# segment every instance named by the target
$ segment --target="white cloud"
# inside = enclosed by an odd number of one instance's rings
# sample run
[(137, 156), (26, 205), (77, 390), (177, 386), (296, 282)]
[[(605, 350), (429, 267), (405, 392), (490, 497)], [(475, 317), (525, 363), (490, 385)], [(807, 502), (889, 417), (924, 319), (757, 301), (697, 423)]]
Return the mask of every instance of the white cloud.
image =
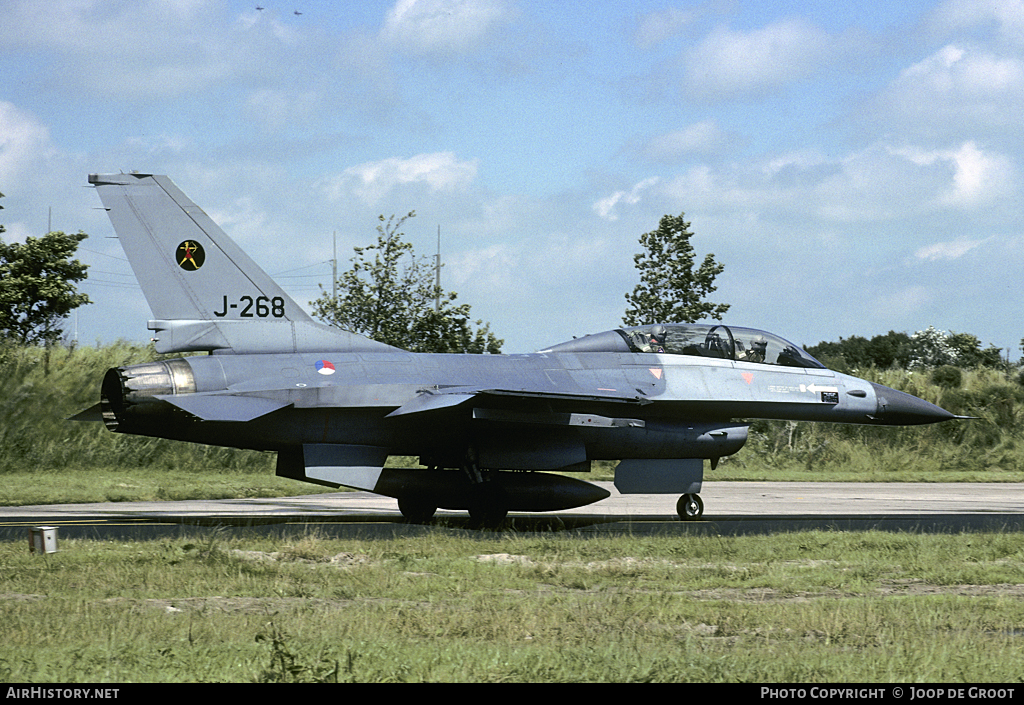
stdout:
[(727, 140), (727, 134), (712, 120), (705, 120), (674, 131), (659, 135), (649, 140), (642, 151), (647, 158), (656, 161), (670, 161), (689, 154), (713, 152)]
[(883, 126), (886, 131), (901, 130), (914, 139), (962, 139), (966, 134), (971, 136), (990, 135), (1002, 139), (1017, 129), (1020, 114), (1024, 111), (1024, 60), (1013, 53), (1002, 55), (978, 46), (962, 43), (950, 43), (905, 69), (872, 103), (867, 114), (868, 120)]
[(904, 88), (913, 88), (919, 93), (926, 90), (939, 95), (969, 96), (1000, 96), (1008, 90), (1019, 90), (1024, 82), (1024, 69), (1020, 60), (1013, 58), (1002, 58), (983, 51), (950, 44), (902, 72), (897, 84)]
[(459, 161), (451, 151), (418, 155), (405, 159), (395, 157), (362, 164), (348, 168), (339, 176), (326, 180), (322, 186), (331, 200), (337, 200), (347, 191), (351, 191), (364, 201), (374, 203), (395, 188), (406, 185), (417, 184), (426, 185), (432, 191), (448, 191), (461, 189), (472, 183), (477, 175), (478, 160)]
[(936, 197), (935, 202), (942, 206), (950, 207), (973, 208), (983, 206), (1010, 195), (1017, 190), (1016, 173), (1011, 160), (1003, 155), (979, 149), (973, 141), (967, 141), (957, 149), (935, 150), (923, 150), (915, 148), (895, 149), (893, 153), (904, 157), (919, 166), (932, 166), (940, 162), (953, 168), (952, 183), (946, 185)]
[(280, 130), (296, 124), (306, 124), (322, 110), (321, 97), (316, 91), (309, 90), (303, 91), (264, 88), (253, 91), (246, 100), (246, 110), (270, 130)]
[(659, 177), (651, 177), (636, 184), (628, 191), (617, 191), (593, 204), (594, 211), (602, 218), (612, 221), (618, 220), (618, 216), (615, 209), (620, 203), (634, 205), (640, 201), (642, 192), (659, 182)]
[(322, 70), (334, 47), (323, 44), (323, 33), (308, 26), (294, 26), (271, 12), (255, 13), (251, 9), (235, 16), (226, 4), (195, 0), (136, 0), (124, 3), (101, 0), (76, 0), (54, 3), (14, 0), (4, 7), (5, 50), (47, 51), (54, 65), (41, 64), (42, 71), (54, 70), (53, 80), (66, 92), (122, 100), (154, 99), (184, 96), (191, 100), (203, 89), (228, 83), (232, 88), (283, 78), (284, 67), (308, 63)]
[(949, 156), (955, 167), (953, 188), (943, 195), (942, 202), (947, 205), (954, 206), (973, 207), (990, 203), (995, 200), (1009, 195), (1015, 188), (1015, 177), (1011, 161), (1003, 155), (982, 152), (971, 142), (967, 142), (958, 150)]
[(872, 314), (882, 320), (897, 320), (908, 317), (917, 316), (935, 300), (936, 294), (934, 290), (928, 287), (919, 285), (913, 285), (898, 288), (894, 291), (883, 293), (873, 299), (870, 308)]
[(210, 218), (239, 241), (250, 241), (267, 230), (269, 219), (259, 204), (251, 196), (245, 196), (236, 199), (226, 208), (217, 209), (211, 208), (207, 210)]
[(402, 51), (413, 54), (431, 54), (450, 55), (470, 51), (481, 45), (490, 33), (507, 21), (512, 14), (501, 0), (398, 0), (387, 14), (381, 36)]
[(994, 25), (1000, 38), (1018, 44), (1024, 41), (1024, 2), (1020, 0), (946, 0), (935, 9), (931, 17), (931, 24), (935, 30), (945, 32), (956, 32), (974, 28), (980, 25)]
[(807, 150), (786, 153), (769, 159), (763, 167), (765, 173), (775, 176), (788, 170), (812, 170), (829, 161), (818, 152)]
[(486, 247), (463, 250), (450, 256), (443, 256), (442, 285), (446, 290), (461, 290), (465, 286), (470, 284), (478, 290), (493, 292), (503, 299), (522, 285), (515, 272), (519, 263), (516, 250), (506, 244), (494, 244)]
[(916, 80), (939, 74), (938, 83), (949, 85), (944, 72), (963, 59), (965, 53), (963, 49), (951, 45), (947, 45), (934, 54), (902, 71), (901, 77)]
[(779, 21), (751, 31), (738, 31), (723, 27), (714, 30), (695, 47), (687, 51), (684, 56), (686, 70), (685, 87), (696, 94), (726, 97), (744, 94), (760, 94), (793, 81), (805, 78), (823, 70), (826, 60), (838, 50), (840, 42), (821, 29), (801, 19)]
[(937, 243), (920, 248), (913, 254), (916, 258), (929, 261), (950, 260), (958, 259), (985, 242), (985, 239), (980, 240), (958, 239), (950, 242)]
[(529, 208), (530, 204), (524, 201), (523, 197), (506, 194), (489, 198), (479, 203), (475, 209), (469, 209), (461, 215), (462, 230), (473, 234), (476, 239), (493, 238), (502, 238), (509, 232), (513, 232), (522, 227), (524, 218), (524, 209)]
[(655, 11), (640, 17), (633, 35), (634, 42), (642, 48), (650, 48), (657, 45), (676, 34), (696, 19), (699, 13), (694, 10), (683, 10), (676, 8), (669, 8), (662, 11)]
[(143, 137), (128, 137), (124, 143), (124, 147), (133, 153), (153, 157), (169, 154), (179, 155), (194, 147), (193, 142), (190, 138), (166, 133)]
[(9, 192), (11, 184), (24, 180), (27, 173), (36, 173), (42, 163), (56, 155), (57, 151), (50, 138), (49, 130), (32, 116), (8, 102), (0, 101), (0, 183), (6, 184)]
[(4, 240), (23, 242), (27, 236), (39, 236), (46, 232), (51, 212), (53, 229), (73, 232), (84, 228), (87, 232), (99, 217), (89, 189), (83, 188), (88, 167), (81, 162), (81, 157), (65, 150), (55, 141), (49, 126), (36, 115), (10, 102), (0, 100), (0, 189), (6, 196), (0, 203), (5, 207), (0, 213), (0, 220), (6, 228)]
[[(986, 218), (1008, 217), (1018, 191), (1018, 173), (1010, 157), (966, 142), (957, 147), (937, 150), (914, 147), (896, 147), (880, 142), (838, 157), (828, 157), (810, 150), (769, 157), (762, 161), (695, 166), (667, 181), (659, 189), (659, 198), (686, 205), (696, 203), (720, 213), (743, 212), (759, 217), (790, 217), (800, 213), (802, 220), (824, 224), (883, 223), (921, 218), (953, 209), (984, 211)], [(615, 206), (631, 192), (620, 191), (598, 202), (593, 208), (604, 217), (615, 214)]]

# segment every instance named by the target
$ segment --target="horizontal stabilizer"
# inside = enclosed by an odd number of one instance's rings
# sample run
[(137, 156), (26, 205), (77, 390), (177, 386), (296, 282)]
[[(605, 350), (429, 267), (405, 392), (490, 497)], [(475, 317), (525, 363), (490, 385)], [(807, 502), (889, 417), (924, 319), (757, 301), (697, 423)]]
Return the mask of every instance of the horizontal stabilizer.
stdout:
[(167, 402), (205, 421), (247, 422), (291, 405), (288, 403), (264, 398), (228, 395), (179, 394), (180, 395), (154, 395), (159, 399)]
[(96, 422), (102, 422), (103, 420), (101, 405), (99, 402), (92, 406), (68, 418), (67, 420), (75, 421)]

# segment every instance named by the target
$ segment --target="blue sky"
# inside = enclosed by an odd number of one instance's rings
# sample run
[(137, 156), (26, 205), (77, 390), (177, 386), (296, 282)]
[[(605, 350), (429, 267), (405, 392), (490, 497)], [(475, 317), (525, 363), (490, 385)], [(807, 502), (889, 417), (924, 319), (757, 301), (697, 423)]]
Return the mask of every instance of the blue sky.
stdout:
[(638, 282), (632, 259), (641, 233), (654, 229), (662, 215), (685, 212), (699, 257), (711, 251), (725, 267), (712, 300), (733, 305), (725, 321), (773, 331), (800, 344), (936, 327), (971, 334), (1020, 356), (1024, 237), (1020, 204), (1024, 155), (1024, 0), (835, 3), (645, 2), (560, 3), (519, 0), (406, 0), (344, 4), (304, 0), (245, 2), (198, 0), (0, 0), (0, 189), (8, 241), (45, 233), (51, 208), (53, 229), (88, 232), (80, 258), (92, 266), (83, 288), (94, 302), (77, 316), (80, 341), (146, 340), (149, 311), (87, 179), (88, 172), (138, 171), (168, 174), (304, 306), (329, 284), (333, 232), (343, 268), (356, 246), (373, 243), (378, 214), (418, 213), (403, 229), (421, 255), (432, 255), (441, 226), (445, 285), (506, 341), (506, 352), (525, 352), (621, 324), (626, 294)]

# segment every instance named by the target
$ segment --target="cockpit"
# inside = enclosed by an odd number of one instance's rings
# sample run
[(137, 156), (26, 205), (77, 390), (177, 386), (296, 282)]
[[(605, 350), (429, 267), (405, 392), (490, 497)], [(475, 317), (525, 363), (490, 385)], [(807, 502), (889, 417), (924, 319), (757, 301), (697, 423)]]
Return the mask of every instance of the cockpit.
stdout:
[(823, 365), (801, 348), (780, 337), (766, 331), (718, 324), (656, 324), (614, 330), (587, 336), (553, 346), (540, 352), (605, 352), (660, 353), (792, 367), (824, 369)]

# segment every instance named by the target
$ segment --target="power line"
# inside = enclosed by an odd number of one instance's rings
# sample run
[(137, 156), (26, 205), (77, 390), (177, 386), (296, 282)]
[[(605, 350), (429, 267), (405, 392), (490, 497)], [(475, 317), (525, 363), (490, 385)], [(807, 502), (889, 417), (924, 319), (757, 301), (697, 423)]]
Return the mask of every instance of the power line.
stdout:
[(90, 252), (95, 254), (126, 262), (129, 262), (126, 258), (108, 254), (106, 253), (100, 252), (83, 247), (79, 246), (79, 250)]

